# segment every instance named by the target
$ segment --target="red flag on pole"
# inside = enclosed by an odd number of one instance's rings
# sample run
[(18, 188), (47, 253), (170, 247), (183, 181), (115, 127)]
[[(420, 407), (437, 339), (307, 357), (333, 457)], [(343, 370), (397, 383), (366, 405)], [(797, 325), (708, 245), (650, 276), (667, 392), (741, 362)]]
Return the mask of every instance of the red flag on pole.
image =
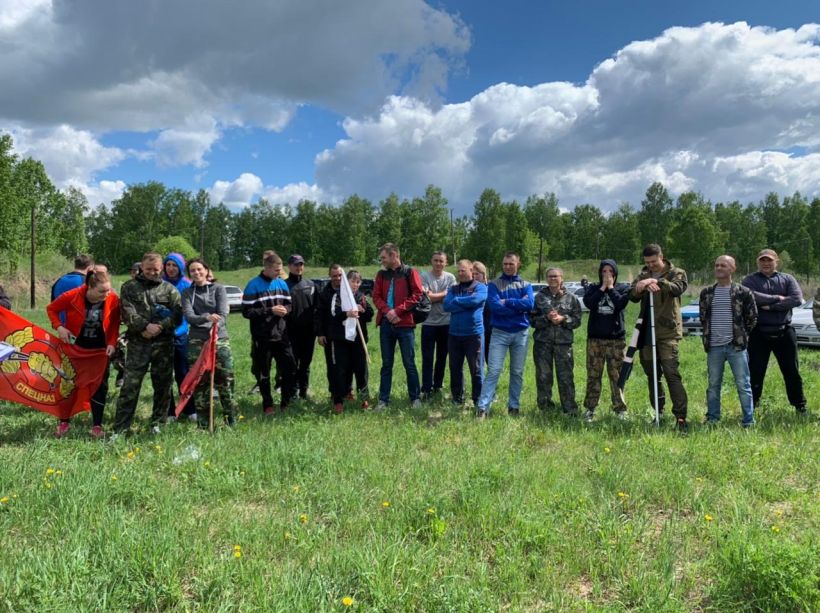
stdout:
[(186, 403), (193, 395), (200, 381), (204, 374), (213, 370), (215, 366), (216, 359), (217, 339), (217, 326), (215, 323), (211, 329), (209, 338), (204, 345), (198, 358), (188, 372), (180, 387), (180, 397), (175, 409), (175, 415), (178, 417)]
[(0, 307), (0, 399), (22, 404), (62, 419), (68, 419), (77, 413), (89, 410), (90, 404), (89, 400), (99, 386), (105, 371), (107, 357), (103, 349), (85, 349), (63, 342), (59, 338), (7, 309)]

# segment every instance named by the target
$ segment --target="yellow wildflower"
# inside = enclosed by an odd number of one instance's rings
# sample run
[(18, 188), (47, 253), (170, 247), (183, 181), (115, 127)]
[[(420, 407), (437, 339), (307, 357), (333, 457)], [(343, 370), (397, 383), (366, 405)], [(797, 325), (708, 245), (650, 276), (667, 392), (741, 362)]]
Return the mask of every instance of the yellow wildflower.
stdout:
[(117, 475), (111, 475), (111, 480), (113, 481), (117, 481), (118, 478)]
[(63, 471), (61, 470), (56, 470), (55, 473), (56, 476), (61, 476), (63, 473)]
[(771, 527), (771, 531), (774, 533), (778, 533), (780, 532), (780, 528), (776, 525), (772, 525)]
[(342, 600), (342, 604), (347, 607), (351, 607), (354, 603), (354, 599), (353, 598), (349, 596), (345, 596)]
[(133, 459), (135, 456), (134, 452), (133, 451), (129, 451), (127, 454), (127, 458), (129, 459)]
[(385, 501), (382, 502), (382, 507), (385, 508), (389, 508), (390, 506), (390, 502), (385, 500)]
[(433, 507), (428, 507), (427, 509), (427, 513), (431, 515), (437, 514), (436, 513), (436, 509)]
[(304, 524), (307, 523), (308, 519), (308, 516), (305, 514), (301, 514), (300, 513), (299, 518), (300, 523)]
[(714, 520), (714, 518), (709, 514), (705, 514), (704, 516), (704, 520), (708, 522), (710, 522)]
[(49, 467), (48, 469), (47, 467), (46, 473), (47, 475), (51, 475), (54, 474), (55, 470), (53, 468)]
[(237, 559), (242, 557), (242, 554), (240, 550), (235, 550), (233, 554), (234, 557), (237, 558)]
[(0, 504), (7, 504), (9, 501), (10, 500), (8, 496), (3, 496), (5, 497), (0, 498)]
[(619, 498), (624, 499), (629, 498), (629, 494), (626, 493), (621, 491), (617, 494)]
[(608, 447), (604, 447), (604, 452), (608, 454), (609, 453), (611, 452), (611, 449)]
[(162, 451), (162, 447), (161, 446), (157, 444), (158, 445), (154, 445), (154, 447), (155, 451), (160, 452)]
[(295, 493), (300, 491), (300, 485), (297, 484), (292, 486), (292, 491), (295, 492)]
[(239, 416), (239, 420), (243, 420), (245, 419), (244, 415), (240, 414)]

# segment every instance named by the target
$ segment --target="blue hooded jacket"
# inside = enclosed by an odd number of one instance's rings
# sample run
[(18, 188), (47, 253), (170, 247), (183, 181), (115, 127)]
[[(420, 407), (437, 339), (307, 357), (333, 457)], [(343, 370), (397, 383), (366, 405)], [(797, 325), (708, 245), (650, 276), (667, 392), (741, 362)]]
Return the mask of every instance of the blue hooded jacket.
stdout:
[(490, 307), (492, 328), (496, 328), (509, 333), (517, 332), (528, 329), (530, 324), (528, 314), (534, 307), (534, 297), (532, 286), (518, 275), (510, 276), (503, 274), (488, 284), (488, 297), (487, 302)]
[[(184, 290), (192, 285), (191, 280), (185, 276), (185, 271), (186, 263), (184, 257), (179, 253), (175, 252), (171, 252), (163, 259), (163, 270), (162, 279), (173, 285), (177, 290), (181, 296)], [(179, 277), (172, 279), (165, 274), (165, 264), (170, 260), (174, 261), (180, 272)], [(175, 338), (179, 338), (189, 333), (189, 325), (187, 321), (183, 316), (182, 323), (174, 330)]]

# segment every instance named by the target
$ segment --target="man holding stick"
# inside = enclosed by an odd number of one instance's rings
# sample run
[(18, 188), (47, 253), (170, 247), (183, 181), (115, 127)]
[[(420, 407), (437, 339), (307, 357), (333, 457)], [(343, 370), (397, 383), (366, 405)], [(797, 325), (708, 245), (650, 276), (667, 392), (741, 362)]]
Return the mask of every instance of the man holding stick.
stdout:
[[(681, 296), (688, 286), (687, 273), (664, 258), (661, 247), (656, 244), (649, 244), (643, 250), (642, 254), (645, 265), (633, 283), (629, 295), (631, 302), (650, 301), (650, 293), (655, 311), (648, 316), (654, 319), (654, 336), (656, 351), (654, 355), (651, 340), (640, 349), (640, 359), (643, 370), (647, 374), (650, 397), (660, 419), (664, 410), (665, 396), (661, 381), (663, 375), (666, 379), (673, 405), (672, 409), (678, 430), (684, 434), (687, 430), (687, 412), (688, 400), (679, 369), (679, 342), (682, 337)], [(657, 378), (653, 381), (653, 370)], [(648, 307), (644, 304), (644, 313)]]

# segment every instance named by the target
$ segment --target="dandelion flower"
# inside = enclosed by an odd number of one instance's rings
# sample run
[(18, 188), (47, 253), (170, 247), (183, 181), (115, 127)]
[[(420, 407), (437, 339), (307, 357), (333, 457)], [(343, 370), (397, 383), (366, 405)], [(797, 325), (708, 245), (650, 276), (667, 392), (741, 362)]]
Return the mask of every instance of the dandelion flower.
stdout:
[(118, 478), (117, 475), (111, 475), (111, 480), (113, 481), (117, 481)]
[(245, 416), (241, 414), (239, 416), (239, 420), (244, 420), (245, 418)]
[(710, 522), (714, 520), (713, 516), (712, 516), (709, 514), (705, 514), (704, 516), (704, 520), (708, 522)]
[(238, 559), (242, 557), (242, 552), (239, 550), (235, 550), (233, 554), (234, 558), (236, 558)]
[(382, 507), (385, 508), (389, 508), (390, 506), (390, 502), (385, 500), (385, 501), (382, 502)]
[(203, 466), (206, 468), (210, 467), (210, 463), (211, 462), (207, 461), (205, 462), (204, 462)]
[(624, 499), (629, 498), (629, 494), (626, 493), (621, 491), (617, 494), (619, 498)]
[(10, 500), (8, 496), (3, 496), (5, 497), (0, 498), (0, 504), (7, 504), (9, 501)]
[(436, 514), (436, 510), (434, 507), (431, 507), (427, 508), (427, 513), (431, 515), (432, 515)]
[(233, 551), (241, 551), (241, 545), (237, 545), (239, 544), (235, 545), (234, 545), (233, 549), (235, 550)]
[(63, 473), (63, 471), (61, 470), (56, 470), (55, 473), (56, 476), (61, 476)]
[(701, 483), (699, 482), (703, 482), (703, 478), (701, 477), (696, 477), (696, 482)]
[(611, 449), (608, 447), (604, 447), (604, 452), (608, 454), (609, 453), (611, 452)]
[(774, 512), (774, 515), (778, 517), (782, 517), (783, 513), (783, 511), (779, 509)]
[(771, 527), (771, 531), (774, 533), (778, 533), (780, 532), (780, 528), (776, 525), (772, 525)]
[(349, 607), (353, 605), (354, 604), (354, 600), (353, 598), (349, 596), (344, 596), (346, 597), (342, 598), (342, 603), (345, 607)]
[(46, 473), (47, 475), (51, 475), (54, 474), (55, 470), (53, 468), (49, 467), (48, 469), (47, 467)]
[(292, 537), (291, 533), (286, 531), (285, 531), (283, 536), (285, 540), (290, 540)]
[(305, 524), (306, 524), (308, 520), (308, 516), (305, 514), (301, 514), (300, 513), (299, 518), (300, 523)]
[(162, 451), (162, 447), (161, 446), (157, 444), (158, 445), (154, 445), (154, 447), (155, 451), (160, 452)]
[(135, 452), (138, 453), (142, 450), (141, 449), (140, 447), (135, 447)]
[(300, 485), (296, 484), (298, 485), (293, 485), (292, 488), (291, 488), (294, 493), (296, 493), (300, 491)]

